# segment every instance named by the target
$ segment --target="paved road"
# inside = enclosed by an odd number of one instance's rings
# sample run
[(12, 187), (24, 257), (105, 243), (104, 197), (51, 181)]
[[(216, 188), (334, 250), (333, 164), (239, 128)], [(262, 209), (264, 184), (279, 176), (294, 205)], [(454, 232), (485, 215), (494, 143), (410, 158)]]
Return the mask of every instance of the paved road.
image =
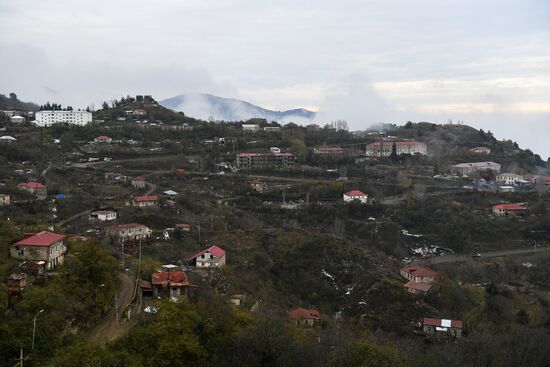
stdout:
[[(544, 247), (539, 247), (535, 248), (526, 248), (505, 250), (491, 251), (481, 253), (481, 257), (478, 259), (489, 258), (517, 255), (525, 255), (535, 253), (550, 252), (550, 248)], [(459, 260), (463, 260), (474, 259), (471, 255), (461, 255), (457, 254), (455, 255), (450, 255), (444, 256), (434, 257), (426, 261), (420, 259), (415, 261), (415, 263), (422, 264), (433, 265), (445, 263), (455, 262)]]

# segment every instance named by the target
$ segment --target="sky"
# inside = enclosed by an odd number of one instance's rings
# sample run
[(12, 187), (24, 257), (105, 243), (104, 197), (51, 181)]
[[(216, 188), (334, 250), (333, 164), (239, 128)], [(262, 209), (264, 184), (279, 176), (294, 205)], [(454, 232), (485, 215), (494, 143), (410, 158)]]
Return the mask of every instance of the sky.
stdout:
[(263, 107), (281, 110), (302, 107), (318, 111), (319, 123), (345, 118), (352, 129), (362, 129), (379, 122), (429, 121), (441, 123), (462, 121), (466, 124), (492, 131), (497, 138), (513, 140), (548, 159), (550, 154), (550, 0), (282, 0), (263, 1), (253, 0), (55, 0), (0, 0), (0, 94), (14, 92), (23, 100), (43, 103), (50, 101), (79, 108), (132, 94), (151, 94), (158, 100), (185, 93), (208, 93), (245, 100)]

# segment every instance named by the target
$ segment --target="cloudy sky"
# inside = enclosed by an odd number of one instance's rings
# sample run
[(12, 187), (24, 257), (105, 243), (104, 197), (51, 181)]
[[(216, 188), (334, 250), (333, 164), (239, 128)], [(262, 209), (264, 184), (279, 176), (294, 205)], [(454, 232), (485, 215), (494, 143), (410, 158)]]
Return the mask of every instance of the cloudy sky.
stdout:
[(247, 0), (90, 0), (0, 0), (0, 93), (16, 92), (22, 99), (42, 103), (48, 100), (80, 107), (129, 94), (153, 94), (158, 100), (183, 93), (202, 92), (243, 99), (267, 108), (282, 109), (304, 107), (320, 111), (319, 120), (347, 119), (352, 128), (364, 128), (376, 122), (432, 121), (442, 123), (450, 119), (493, 131), (497, 137), (512, 139), (547, 158), (550, 152), (550, 0), (277, 0), (269, 1)]

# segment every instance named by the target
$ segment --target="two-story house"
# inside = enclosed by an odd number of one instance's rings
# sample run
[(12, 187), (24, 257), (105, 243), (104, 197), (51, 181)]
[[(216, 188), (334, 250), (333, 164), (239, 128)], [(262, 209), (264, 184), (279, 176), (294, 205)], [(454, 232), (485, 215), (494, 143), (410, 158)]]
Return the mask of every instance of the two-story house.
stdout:
[(26, 191), (29, 193), (37, 196), (37, 198), (45, 199), (47, 195), (47, 186), (42, 184), (38, 182), (26, 182), (24, 183), (19, 183), (18, 186), (19, 189)]
[(434, 282), (436, 281), (440, 274), (436, 271), (432, 269), (426, 267), (411, 265), (407, 265), (400, 270), (401, 275), (409, 281), (404, 285), (407, 290), (411, 293), (416, 294), (426, 294), (432, 287)]
[(31, 235), (20, 241), (12, 245), (10, 249), (10, 255), (15, 258), (28, 261), (37, 262), (43, 261), (44, 263), (45, 270), (53, 270), (59, 265), (63, 264), (67, 249), (64, 241), (66, 236), (46, 231), (43, 231), (38, 233)]
[(132, 202), (132, 206), (135, 207), (143, 208), (150, 207), (154, 207), (158, 206), (158, 196), (154, 195), (152, 196), (137, 196), (133, 197)]
[(151, 236), (152, 232), (150, 228), (144, 225), (136, 223), (129, 223), (127, 224), (121, 224), (110, 227), (107, 229), (107, 233), (117, 237), (120, 243), (133, 242), (140, 241), (140, 240), (144, 241), (148, 240)]
[(202, 250), (194, 255), (188, 258), (188, 262), (198, 268), (216, 267), (220, 267), (224, 266), (226, 260), (225, 251), (221, 248), (215, 245)]

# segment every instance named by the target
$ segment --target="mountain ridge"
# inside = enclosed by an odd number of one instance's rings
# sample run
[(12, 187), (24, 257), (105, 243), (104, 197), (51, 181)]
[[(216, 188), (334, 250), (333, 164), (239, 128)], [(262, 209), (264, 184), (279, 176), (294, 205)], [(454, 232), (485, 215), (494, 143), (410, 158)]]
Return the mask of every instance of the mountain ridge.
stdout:
[(182, 94), (170, 98), (164, 99), (159, 102), (162, 106), (174, 110), (184, 112), (186, 115), (203, 119), (210, 119), (228, 121), (242, 121), (254, 118), (263, 118), (270, 121), (287, 122), (311, 122), (315, 116), (315, 112), (302, 108), (298, 108), (281, 111), (270, 110), (239, 99), (221, 97), (206, 93), (193, 93), (191, 94)]

